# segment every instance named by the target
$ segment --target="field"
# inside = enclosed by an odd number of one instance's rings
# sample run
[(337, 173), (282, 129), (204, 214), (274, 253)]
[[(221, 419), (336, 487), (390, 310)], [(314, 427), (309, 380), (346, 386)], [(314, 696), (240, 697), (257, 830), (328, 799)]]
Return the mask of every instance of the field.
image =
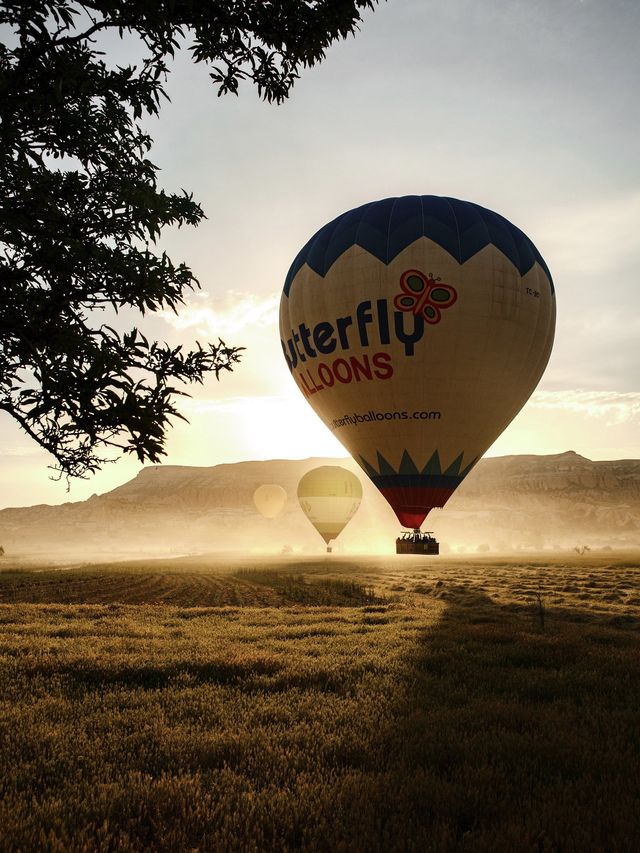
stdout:
[(640, 843), (640, 555), (605, 553), (539, 559), (372, 557), (243, 558), (212, 556), (73, 567), (17, 566), (4, 557), (0, 575), (0, 843), (2, 851), (526, 851), (636, 851)]

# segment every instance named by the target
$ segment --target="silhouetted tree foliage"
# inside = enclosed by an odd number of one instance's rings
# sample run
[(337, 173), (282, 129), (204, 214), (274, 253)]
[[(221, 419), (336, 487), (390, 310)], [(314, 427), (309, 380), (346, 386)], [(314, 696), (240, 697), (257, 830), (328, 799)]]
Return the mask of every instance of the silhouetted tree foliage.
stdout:
[[(158, 187), (157, 168), (148, 156), (152, 141), (140, 120), (159, 111), (170, 60), (181, 47), (189, 49), (194, 61), (206, 63), (219, 95), (237, 92), (241, 80), (251, 81), (268, 102), (285, 100), (301, 68), (321, 61), (329, 44), (356, 31), (362, 11), (378, 0), (106, 0), (97, 3), (61, 0), (20, 0), (0, 3), (0, 20), (5, 38), (0, 53), (0, 408), (14, 417), (23, 429), (55, 457), (59, 473), (80, 477), (99, 468), (110, 448), (135, 453), (140, 460), (159, 461), (171, 417), (180, 417), (175, 405), (181, 382), (202, 382), (206, 374), (232, 370), (241, 352), (220, 341), (186, 350), (148, 339), (136, 328), (122, 334), (106, 322), (106, 310), (136, 309), (143, 313), (180, 307), (186, 291), (200, 286), (186, 263), (175, 263), (155, 246), (164, 225), (197, 225), (205, 214), (189, 192), (170, 193)], [(137, 65), (115, 66), (100, 49), (100, 35), (109, 31), (139, 38), (141, 59)]]

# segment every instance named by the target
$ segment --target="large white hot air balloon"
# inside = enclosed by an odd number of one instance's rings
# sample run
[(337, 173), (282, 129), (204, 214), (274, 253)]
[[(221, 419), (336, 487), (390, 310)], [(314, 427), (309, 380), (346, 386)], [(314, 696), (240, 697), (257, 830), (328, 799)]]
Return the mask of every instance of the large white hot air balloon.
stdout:
[(418, 530), (431, 508), (444, 506), (451, 494), (526, 402), (542, 376), (552, 348), (556, 312), (554, 288), (549, 270), (537, 249), (525, 234), (499, 215), (470, 202), (435, 196), (410, 196), (373, 202), (339, 216), (315, 234), (296, 257), (286, 278), (280, 309), (280, 332), (285, 359), (301, 392), (334, 435), (342, 442), (391, 505), (402, 525)]
[(357, 511), (362, 497), (362, 486), (355, 474), (339, 466), (321, 466), (306, 473), (298, 483), (297, 494), (301, 508), (311, 523), (327, 544), (327, 551), (331, 551), (330, 542), (340, 534)]
[(263, 484), (256, 489), (253, 496), (254, 504), (259, 513), (265, 518), (272, 519), (280, 515), (286, 503), (287, 497), (287, 493), (280, 485), (274, 484)]

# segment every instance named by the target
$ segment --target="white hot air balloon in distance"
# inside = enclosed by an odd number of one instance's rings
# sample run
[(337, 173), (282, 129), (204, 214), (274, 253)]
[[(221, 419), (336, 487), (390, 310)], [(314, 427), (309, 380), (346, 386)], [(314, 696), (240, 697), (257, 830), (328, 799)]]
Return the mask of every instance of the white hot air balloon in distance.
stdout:
[(331, 551), (330, 542), (338, 536), (355, 514), (360, 504), (362, 496), (362, 486), (355, 474), (339, 466), (321, 466), (306, 473), (299, 482), (297, 490), (298, 498), (301, 508), (313, 526), (322, 537), (327, 545), (327, 552)]
[(373, 202), (341, 215), (314, 234), (295, 259), (286, 278), (280, 306), (280, 332), (284, 356), (296, 384), (314, 410), (355, 459), (390, 504), (401, 523), (420, 538), (420, 527), (431, 508), (441, 507), (527, 401), (544, 372), (553, 344), (556, 308), (554, 285), (546, 264), (530, 239), (503, 217), (473, 203), (437, 196), (409, 196)]
[(266, 519), (272, 519), (278, 517), (284, 509), (287, 499), (287, 493), (280, 485), (274, 484), (263, 484), (256, 489), (253, 496), (254, 505), (259, 513)]

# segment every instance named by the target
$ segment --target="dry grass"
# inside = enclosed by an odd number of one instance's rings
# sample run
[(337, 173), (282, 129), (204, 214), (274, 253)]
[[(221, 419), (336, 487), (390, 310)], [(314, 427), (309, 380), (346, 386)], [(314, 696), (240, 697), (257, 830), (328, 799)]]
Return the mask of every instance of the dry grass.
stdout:
[[(33, 574), (0, 573), (0, 631), (0, 849), (10, 851), (246, 851), (257, 850), (390, 851), (633, 851), (640, 844), (640, 653), (640, 569), (633, 557), (608, 558), (564, 558), (549, 565), (416, 558), (271, 560), (260, 578), (254, 560), (236, 564), (205, 558)], [(336, 597), (330, 607), (287, 603), (287, 574)], [(345, 589), (371, 591), (388, 601), (344, 606)], [(536, 612), (538, 592), (546, 610), (544, 631)]]

